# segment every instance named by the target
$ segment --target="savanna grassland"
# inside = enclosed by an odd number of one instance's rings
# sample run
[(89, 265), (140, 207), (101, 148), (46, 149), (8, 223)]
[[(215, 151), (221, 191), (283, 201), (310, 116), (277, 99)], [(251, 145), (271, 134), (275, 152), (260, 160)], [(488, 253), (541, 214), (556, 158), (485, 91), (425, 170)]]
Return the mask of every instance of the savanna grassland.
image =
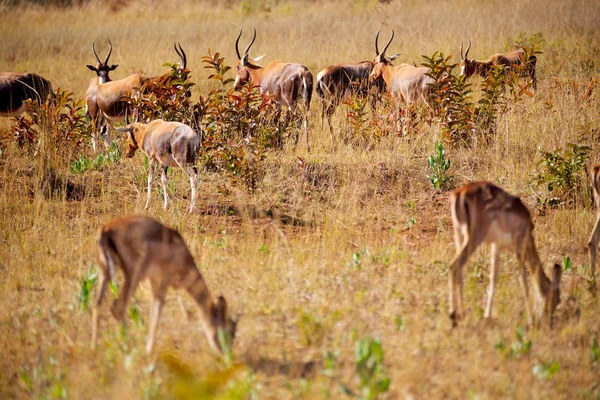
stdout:
[[(16, 146), (10, 119), (1, 119), (0, 198), (0, 398), (98, 398), (339, 399), (368, 396), (365, 387), (380, 387), (380, 398), (447, 398), (600, 399), (600, 306), (596, 290), (589, 286), (590, 266), (585, 246), (595, 218), (587, 171), (600, 160), (600, 9), (596, 1), (468, 1), (429, 2), (393, 0), (389, 5), (367, 0), (329, 1), (212, 1), (93, 2), (65, 9), (0, 5), (0, 71), (35, 71), (81, 100), (93, 74), (84, 64), (97, 64), (91, 52), (92, 41), (103, 59), (109, 38), (114, 46), (111, 62), (120, 64), (110, 75), (115, 80), (136, 72), (156, 75), (165, 71), (164, 63), (178, 61), (171, 44), (178, 40), (186, 51), (193, 83), (193, 102), (216, 86), (200, 57), (219, 50), (228, 65), (236, 65), (235, 40), (241, 26), (245, 33), (240, 46), (247, 46), (253, 26), (259, 32), (250, 56), (266, 55), (262, 63), (277, 59), (305, 64), (315, 76), (325, 65), (375, 58), (374, 39), (379, 28), (385, 41), (393, 28), (397, 35), (388, 53), (402, 52), (398, 62), (419, 63), (438, 50), (458, 62), (460, 43), (472, 40), (470, 56), (480, 59), (513, 48), (516, 43), (533, 42), (538, 50), (538, 91), (509, 103), (498, 118), (495, 134), (468, 146), (444, 144), (452, 180), (440, 190), (433, 188), (428, 160), (444, 131), (436, 119), (422, 119), (406, 137), (368, 130), (358, 138), (349, 134), (345, 105), (334, 114), (334, 135), (320, 122), (318, 98), (314, 94), (310, 118), (311, 153), (303, 144), (268, 151), (259, 166), (253, 192), (210, 167), (201, 176), (195, 213), (186, 214), (190, 190), (184, 172), (172, 171), (169, 187), (173, 204), (163, 212), (159, 180), (155, 180), (151, 208), (144, 210), (147, 167), (143, 155), (109, 161), (100, 168), (73, 173), (74, 160), (93, 157), (89, 142), (65, 154)], [(126, 329), (120, 328), (109, 313), (112, 292), (100, 311), (101, 325), (98, 350), (90, 351), (91, 311), (96, 257), (95, 231), (104, 222), (131, 213), (149, 214), (183, 235), (214, 297), (222, 293), (239, 322), (231, 363), (212, 355), (189, 298), (181, 293), (189, 318), (182, 313), (174, 293), (170, 293), (159, 328), (155, 354), (144, 354), (151, 294), (146, 284), (137, 291)], [(528, 327), (514, 254), (503, 253), (491, 321), (482, 318), (490, 265), (488, 248), (477, 250), (465, 270), (465, 319), (453, 330), (447, 312), (447, 267), (455, 252), (447, 200), (449, 190), (472, 180), (490, 180), (521, 197), (530, 210), (536, 227), (533, 233), (548, 275), (553, 262), (563, 265), (562, 297), (552, 329)], [(568, 186), (549, 192), (543, 152), (558, 152), (568, 159), (568, 143), (586, 146), (584, 158), (575, 162)], [(372, 370), (356, 360), (355, 345), (364, 338), (378, 339), (384, 352), (383, 361), (373, 356)], [(53, 160), (55, 172), (82, 189), (79, 196), (70, 196), (47, 185), (47, 160)], [(471, 79), (474, 101), (480, 97), (480, 78)]]

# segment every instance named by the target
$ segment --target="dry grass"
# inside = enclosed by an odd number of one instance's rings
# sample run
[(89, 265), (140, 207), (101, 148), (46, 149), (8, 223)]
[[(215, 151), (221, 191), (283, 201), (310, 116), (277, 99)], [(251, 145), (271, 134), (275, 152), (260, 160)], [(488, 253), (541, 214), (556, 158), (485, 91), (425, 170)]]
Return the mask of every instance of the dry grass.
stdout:
[[(252, 55), (305, 63), (314, 74), (330, 63), (374, 58), (373, 40), (378, 28), (397, 30), (390, 52), (402, 51), (401, 61), (420, 63), (420, 54), (457, 54), (461, 41), (473, 40), (472, 55), (480, 59), (510, 46), (520, 34), (542, 33), (545, 43), (538, 63), (539, 89), (535, 97), (513, 108), (501, 119), (498, 137), (489, 145), (467, 150), (448, 150), (457, 184), (478, 179), (492, 180), (522, 197), (534, 216), (537, 244), (547, 266), (570, 255), (574, 271), (565, 274), (555, 329), (525, 329), (524, 309), (512, 255), (503, 256), (492, 321), (482, 320), (489, 262), (487, 250), (479, 250), (469, 264), (465, 279), (466, 319), (453, 331), (447, 316), (447, 265), (454, 255), (446, 193), (436, 193), (428, 181), (426, 157), (432, 150), (439, 128), (423, 125), (424, 132), (409, 139), (385, 138), (369, 148), (338, 142), (335, 147), (315, 111), (311, 117), (313, 153), (307, 154), (303, 146), (268, 155), (266, 172), (254, 196), (235, 190), (227, 196), (217, 190), (224, 177), (205, 173), (200, 187), (197, 213), (185, 216), (189, 188), (181, 171), (172, 172), (172, 208), (164, 213), (157, 188), (148, 214), (181, 231), (214, 295), (222, 292), (241, 321), (233, 352), (244, 367), (231, 382), (235, 391), (250, 388), (256, 398), (344, 398), (341, 382), (358, 393), (353, 348), (356, 339), (369, 335), (382, 339), (391, 387), (387, 398), (597, 398), (600, 394), (600, 365), (591, 363), (591, 338), (600, 339), (600, 307), (579, 276), (587, 272), (588, 261), (584, 246), (596, 211), (579, 204), (573, 209), (539, 210), (530, 180), (538, 167), (539, 150), (553, 150), (574, 141), (593, 146), (592, 163), (598, 160), (600, 36), (600, 12), (595, 1), (512, 1), (394, 2), (387, 7), (373, 1), (327, 1), (308, 3), (293, 0), (261, 2), (136, 2), (118, 11), (95, 3), (85, 7), (63, 10), (0, 8), (0, 66), (6, 71), (35, 71), (82, 98), (92, 73), (83, 65), (94, 62), (90, 47), (95, 39), (102, 58), (108, 37), (115, 46), (112, 62), (121, 64), (112, 75), (115, 80), (133, 72), (162, 73), (162, 63), (177, 60), (171, 42), (181, 41), (196, 83), (194, 98), (209, 88), (200, 58), (208, 49), (222, 51), (230, 65), (235, 61), (234, 41), (240, 26), (245, 28), (244, 43), (254, 25), (259, 33)], [(144, 321), (140, 327), (130, 321), (124, 338), (105, 306), (98, 352), (90, 352), (90, 315), (79, 308), (80, 283), (94, 265), (96, 227), (114, 217), (143, 211), (145, 173), (141, 156), (73, 179), (95, 189), (79, 201), (47, 197), (35, 187), (38, 162), (9, 144), (0, 155), (0, 295), (4, 305), (0, 311), (0, 398), (115, 398), (152, 397), (173, 388), (174, 367), (169, 354), (190, 366), (199, 383), (223, 367), (211, 354), (196, 319), (185, 320), (173, 299), (168, 301), (159, 331), (157, 355), (143, 355), (150, 295), (144, 285), (134, 297)], [(532, 343), (531, 353), (513, 359), (495, 347), (501, 339), (509, 349), (520, 326)], [(252, 211), (273, 209), (311, 224), (297, 226), (275, 218), (252, 218)], [(561, 371), (544, 381), (531, 371), (538, 362), (559, 362)], [(340, 351), (331, 377), (323, 373), (324, 350)], [(308, 161), (303, 173), (297, 166), (297, 155)], [(3, 135), (10, 135), (8, 121), (0, 121)], [(341, 128), (345, 117), (338, 111), (334, 120)], [(405, 322), (399, 330), (397, 316)]]

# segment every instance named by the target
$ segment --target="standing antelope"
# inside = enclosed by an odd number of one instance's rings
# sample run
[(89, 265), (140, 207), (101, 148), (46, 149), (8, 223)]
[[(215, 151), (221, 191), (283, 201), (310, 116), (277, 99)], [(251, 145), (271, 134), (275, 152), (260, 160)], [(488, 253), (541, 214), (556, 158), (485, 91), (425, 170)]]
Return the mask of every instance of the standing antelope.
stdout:
[(488, 294), (484, 317), (490, 318), (499, 262), (499, 249), (508, 248), (515, 252), (519, 263), (519, 277), (524, 296), (529, 323), (533, 324), (533, 316), (529, 300), (525, 264), (527, 264), (536, 295), (537, 318), (542, 319), (546, 313), (551, 326), (553, 312), (561, 300), (559, 288), (561, 275), (560, 265), (554, 264), (552, 281), (548, 279), (543, 270), (543, 266), (536, 249), (533, 234), (533, 224), (529, 211), (518, 197), (510, 195), (502, 189), (489, 182), (476, 182), (467, 184), (456, 190), (450, 195), (450, 209), (452, 218), (457, 255), (450, 265), (448, 273), (449, 281), (449, 313), (455, 327), (462, 312), (462, 296), (463, 290), (462, 269), (468, 258), (481, 243), (491, 243), (491, 264)]
[[(409, 123), (411, 111), (410, 106), (420, 100), (432, 110), (431, 88), (430, 84), (434, 82), (434, 79), (427, 75), (432, 71), (428, 68), (424, 67), (417, 67), (407, 64), (401, 64), (395, 67), (392, 63), (401, 53), (386, 58), (386, 52), (394, 37), (394, 31), (392, 31), (392, 36), (384, 48), (383, 51), (379, 52), (378, 45), (379, 31), (376, 37), (375, 47), (377, 56), (374, 61), (374, 66), (370, 76), (372, 80), (383, 78), (389, 92), (393, 97), (398, 115), (396, 117), (398, 132), (403, 124), (402, 131), (406, 135), (406, 127)], [(402, 125), (402, 105), (407, 107), (406, 120)]]
[[(113, 80), (100, 84), (91, 91), (90, 95), (93, 104), (88, 104), (88, 109), (95, 108), (102, 113), (102, 118), (114, 122), (123, 118), (128, 104), (127, 100), (135, 93), (143, 92), (144, 93), (151, 92), (169, 85), (174, 79), (172, 73), (168, 72), (152, 78), (142, 74), (134, 74), (119, 80)], [(180, 44), (179, 49), (174, 45), (176, 51), (181, 60), (181, 64), (180, 71), (185, 70), (187, 63), (187, 58)], [(111, 144), (108, 136), (108, 126), (106, 129), (107, 144)]]
[(595, 281), (595, 269), (597, 249), (600, 239), (600, 164), (593, 166), (591, 171), (592, 179), (592, 184), (593, 194), (596, 206), (598, 209), (598, 213), (594, 227), (588, 243), (588, 249), (590, 257), (591, 276), (594, 283)]
[(8, 72), (4, 73), (0, 73), (0, 116), (5, 117), (17, 116), (24, 112), (26, 108), (24, 103), (27, 99), (33, 101), (40, 105), (45, 101), (47, 97), (54, 97), (51, 82), (40, 76), (34, 73), (23, 73)]
[(100, 85), (110, 81), (109, 72), (115, 70), (119, 64), (107, 65), (112, 52), (112, 43), (108, 40), (110, 48), (107, 56), (104, 62), (100, 60), (95, 50), (95, 42), (93, 42), (92, 47), (93, 54), (98, 63), (97, 66), (90, 65), (86, 65), (87, 68), (95, 72), (98, 75), (91, 80), (86, 93), (86, 117), (91, 120), (93, 129), (92, 140), (93, 151), (96, 152), (96, 143), (100, 135), (104, 140), (105, 145), (107, 148), (110, 141), (108, 133), (108, 126), (105, 122), (102, 113), (99, 109), (96, 100), (96, 88)]
[[(321, 100), (322, 106), (321, 121), (327, 116), (330, 133), (332, 133), (332, 128), (331, 119), (338, 105), (348, 97), (354, 95), (363, 98), (371, 95), (371, 109), (374, 113), (378, 95), (383, 91), (385, 84), (381, 78), (371, 82), (369, 77), (374, 65), (371, 61), (360, 61), (362, 62), (351, 64), (342, 64), (329, 66), (320, 71), (317, 76), (316, 90), (317, 94)], [(376, 88), (377, 94), (372, 93), (373, 87)]]
[(199, 134), (187, 125), (177, 122), (169, 122), (158, 119), (147, 124), (138, 122), (130, 123), (125, 116), (127, 126), (117, 129), (121, 132), (128, 133), (127, 151), (126, 156), (131, 159), (139, 147), (147, 156), (149, 161), (148, 190), (145, 208), (149, 207), (151, 192), (151, 184), (153, 179), (155, 162), (162, 164), (162, 172), (161, 179), (164, 196), (164, 209), (167, 210), (168, 200), (167, 185), (168, 181), (167, 176), (168, 167), (179, 167), (186, 170), (191, 183), (191, 201), (189, 212), (193, 211), (195, 204), (196, 183), (199, 174), (195, 165), (200, 144)]
[[(280, 111), (282, 106), (288, 108), (286, 116), (286, 122), (290, 112), (294, 113), (301, 107), (303, 129), (304, 127), (307, 148), (310, 152), (308, 136), (308, 115), (313, 87), (313, 77), (309, 70), (303, 65), (278, 61), (272, 61), (264, 67), (256, 64), (264, 55), (254, 59), (249, 59), (249, 51), (256, 38), (256, 30), (255, 28), (253, 38), (241, 56), (239, 50), (239, 41), (242, 34), (241, 29), (236, 41), (236, 51), (238, 58), (237, 70), (234, 89), (248, 82), (259, 87), (263, 95), (272, 96)], [(296, 146), (299, 138), (299, 129), (296, 135)]]
[(167, 227), (147, 216), (129, 216), (114, 220), (100, 227), (97, 234), (98, 252), (98, 259), (101, 271), (100, 278), (100, 290), (92, 315), (92, 348), (96, 349), (98, 325), (98, 309), (102, 302), (109, 282), (116, 278), (117, 267), (123, 271), (124, 282), (117, 299), (111, 308), (111, 312), (118, 321), (123, 321), (126, 308), (140, 281), (147, 279), (150, 281), (153, 297), (150, 331), (146, 348), (147, 353), (152, 353), (160, 315), (168, 288), (185, 289), (198, 305), (201, 323), (211, 347), (218, 353), (223, 354), (219, 337), (219, 329), (231, 345), (234, 338), (237, 324), (228, 314), (226, 301), (221, 295), (215, 304), (204, 280), (197, 268), (193, 258), (181, 235), (176, 231)]
[(468, 54), (471, 47), (471, 40), (469, 43), (468, 48), (463, 56), (463, 46), (461, 42), (460, 55), (461, 53), (460, 76), (464, 75), (468, 78), (476, 73), (485, 77), (491, 68), (498, 65), (502, 65), (509, 69), (515, 69), (516, 66), (521, 66), (525, 63), (525, 72), (532, 82), (534, 90), (537, 88), (536, 73), (536, 65), (537, 59), (535, 55), (531, 54), (528, 60), (524, 60), (527, 55), (525, 49), (521, 48), (505, 53), (500, 53), (492, 55), (485, 61), (478, 61), (474, 59), (468, 59)]

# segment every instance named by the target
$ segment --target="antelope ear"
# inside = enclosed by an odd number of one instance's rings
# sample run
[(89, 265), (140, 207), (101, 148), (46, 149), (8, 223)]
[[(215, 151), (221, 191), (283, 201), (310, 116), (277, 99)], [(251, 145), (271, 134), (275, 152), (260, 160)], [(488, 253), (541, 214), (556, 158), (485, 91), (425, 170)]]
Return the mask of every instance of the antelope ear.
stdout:
[(116, 69), (117, 68), (119, 64), (115, 64), (111, 65), (109, 69), (111, 70), (111, 71)]
[(91, 65), (86, 65), (87, 68), (95, 72), (98, 72), (98, 70), (95, 66)]
[(393, 61), (401, 55), (403, 53), (398, 53), (394, 55), (390, 57), (389, 56), (390, 61)]
[(252, 61), (257, 62), (258, 62), (267, 55), (265, 54), (264, 54), (260, 56), (252, 59)]

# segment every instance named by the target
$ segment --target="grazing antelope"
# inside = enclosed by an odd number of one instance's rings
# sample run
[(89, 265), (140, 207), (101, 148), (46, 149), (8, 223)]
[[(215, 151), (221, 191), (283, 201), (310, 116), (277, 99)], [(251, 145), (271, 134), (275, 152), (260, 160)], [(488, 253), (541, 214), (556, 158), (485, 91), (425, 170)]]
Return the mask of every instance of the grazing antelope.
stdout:
[(91, 80), (86, 93), (86, 116), (92, 123), (93, 128), (92, 141), (93, 151), (96, 152), (96, 143), (100, 135), (104, 140), (105, 146), (108, 147), (110, 140), (108, 133), (108, 126), (105, 122), (102, 113), (99, 109), (96, 100), (96, 88), (100, 85), (110, 81), (109, 72), (115, 70), (119, 64), (108, 65), (109, 60), (112, 52), (112, 43), (108, 40), (110, 46), (108, 54), (104, 62), (100, 60), (95, 50), (95, 42), (93, 42), (92, 47), (93, 54), (98, 63), (97, 66), (90, 65), (86, 65), (87, 68), (95, 72), (97, 76)]
[(215, 304), (212, 299), (206, 283), (201, 275), (187, 246), (179, 233), (146, 216), (126, 216), (112, 221), (100, 227), (97, 234), (98, 252), (98, 259), (100, 267), (100, 289), (92, 315), (92, 348), (96, 349), (98, 325), (98, 308), (102, 303), (109, 281), (116, 278), (117, 267), (124, 273), (124, 283), (117, 298), (110, 311), (117, 320), (123, 321), (126, 308), (140, 281), (146, 279), (150, 281), (153, 298), (150, 330), (146, 348), (147, 353), (152, 353), (160, 315), (168, 288), (183, 289), (194, 299), (200, 312), (200, 320), (210, 346), (218, 353), (223, 354), (219, 337), (219, 329), (232, 344), (235, 335), (237, 322), (229, 316), (225, 299), (221, 295)]
[(40, 106), (48, 96), (54, 97), (51, 82), (40, 76), (34, 73), (23, 73), (7, 72), (5, 73), (0, 73), (0, 116), (5, 117), (17, 116), (24, 112), (26, 108), (25, 101), (28, 100), (35, 101)]
[[(157, 90), (171, 84), (173, 78), (170, 71), (159, 76), (153, 77), (148, 77), (142, 74), (134, 74), (119, 80), (113, 80), (100, 84), (92, 91), (90, 95), (93, 99), (93, 104), (88, 106), (88, 108), (96, 107), (98, 111), (102, 113), (102, 118), (114, 122), (123, 118), (127, 105), (127, 99), (141, 90), (145, 93)], [(185, 70), (187, 63), (186, 55), (180, 44), (179, 49), (174, 45), (176, 51), (181, 60), (181, 64), (180, 71)], [(106, 132), (107, 141), (104, 142), (110, 145), (110, 140), (108, 137), (108, 126)]]
[(379, 52), (378, 45), (378, 39), (381, 31), (379, 31), (376, 37), (375, 47), (377, 56), (374, 61), (374, 66), (370, 76), (372, 80), (376, 80), (382, 77), (390, 94), (391, 94), (395, 102), (398, 115), (396, 117), (398, 131), (400, 131), (401, 124), (403, 126), (402, 130), (405, 135), (409, 119), (410, 111), (407, 109), (407, 114), (406, 121), (402, 124), (402, 104), (409, 108), (413, 104), (421, 100), (426, 105), (433, 110), (432, 104), (430, 83), (434, 83), (434, 79), (427, 75), (432, 71), (428, 68), (424, 67), (417, 67), (407, 64), (401, 64), (395, 67), (391, 63), (402, 53), (399, 53), (390, 57), (386, 57), (386, 52), (394, 37), (394, 31), (392, 31), (392, 36), (384, 48), (383, 51)]
[(535, 290), (537, 317), (540, 321), (546, 314), (551, 325), (554, 311), (560, 301), (560, 287), (561, 269), (558, 264), (554, 264), (552, 281), (543, 272), (543, 266), (536, 249), (533, 234), (533, 224), (529, 211), (518, 197), (510, 195), (502, 189), (489, 182), (476, 182), (467, 184), (456, 190), (450, 195), (450, 209), (452, 218), (457, 255), (450, 265), (448, 273), (449, 281), (449, 313), (455, 327), (462, 312), (462, 296), (463, 290), (462, 269), (467, 260), (481, 243), (491, 243), (491, 263), (488, 296), (484, 316), (490, 318), (499, 262), (499, 252), (502, 247), (515, 251), (519, 265), (519, 277), (524, 296), (529, 323), (534, 323), (529, 299), (525, 265), (526, 263)]
[(151, 192), (151, 185), (154, 173), (154, 167), (157, 162), (162, 165), (162, 172), (161, 179), (164, 195), (164, 209), (167, 210), (168, 200), (167, 185), (168, 181), (167, 176), (168, 167), (179, 167), (186, 170), (191, 183), (191, 202), (189, 212), (193, 211), (195, 204), (195, 196), (198, 173), (195, 165), (200, 144), (200, 138), (197, 132), (187, 125), (177, 122), (169, 122), (159, 119), (146, 123), (135, 122), (130, 124), (126, 117), (126, 126), (117, 130), (128, 134), (127, 151), (126, 156), (131, 159), (139, 147), (147, 156), (149, 161), (148, 190), (145, 208), (149, 207)]
[[(241, 56), (239, 50), (239, 41), (242, 34), (241, 29), (236, 41), (236, 51), (238, 59), (236, 78), (234, 84), (234, 90), (248, 82), (259, 87), (263, 95), (272, 96), (277, 105), (279, 111), (282, 106), (288, 108), (288, 117), (290, 112), (294, 113), (301, 107), (302, 122), (306, 137), (307, 150), (310, 150), (308, 138), (308, 114), (313, 88), (313, 77), (309, 70), (303, 65), (278, 61), (272, 61), (264, 67), (256, 64), (264, 55), (253, 59), (249, 59), (249, 51), (256, 38), (256, 30), (255, 28), (253, 38)], [(296, 136), (296, 146), (298, 142), (299, 130)]]
[(527, 63), (525, 72), (532, 81), (533, 88), (537, 89), (536, 72), (536, 65), (537, 59), (535, 55), (531, 54), (528, 60), (525, 60), (526, 53), (525, 49), (521, 48), (505, 53), (500, 53), (492, 55), (485, 61), (479, 61), (472, 59), (468, 59), (468, 54), (471, 47), (471, 40), (469, 43), (468, 48), (463, 56), (463, 46), (461, 42), (460, 55), (461, 53), (460, 76), (464, 75), (468, 78), (476, 73), (485, 77), (491, 68), (498, 65), (502, 65), (509, 69), (515, 69), (515, 66), (520, 66), (524, 63)]
[(590, 257), (590, 261), (591, 275), (595, 283), (595, 270), (596, 258), (597, 250), (600, 239), (600, 164), (593, 166), (591, 171), (592, 179), (592, 186), (595, 203), (598, 209), (598, 213), (594, 227), (588, 243), (588, 249)]
[[(363, 98), (371, 95), (371, 109), (373, 113), (376, 106), (377, 96), (384, 90), (385, 84), (382, 78), (372, 82), (368, 79), (374, 65), (371, 61), (360, 61), (362, 62), (351, 64), (342, 64), (329, 66), (320, 71), (317, 76), (316, 90), (317, 94), (321, 100), (322, 106), (321, 121), (327, 116), (328, 123), (331, 134), (332, 128), (331, 119), (338, 105), (348, 97), (352, 95)], [(374, 86), (378, 94), (374, 95), (372, 92)]]

